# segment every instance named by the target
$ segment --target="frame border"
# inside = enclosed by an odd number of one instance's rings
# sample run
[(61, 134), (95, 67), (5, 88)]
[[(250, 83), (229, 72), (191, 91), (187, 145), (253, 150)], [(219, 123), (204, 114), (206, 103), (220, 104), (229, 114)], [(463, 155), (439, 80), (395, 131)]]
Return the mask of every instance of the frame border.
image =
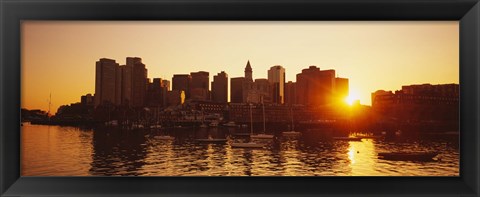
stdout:
[[(139, 1), (127, 0), (110, 1), (106, 0), (0, 0), (0, 146), (0, 196), (43, 196), (47, 195), (92, 196), (146, 196), (157, 195), (182, 196), (355, 196), (479, 196), (480, 192), (479, 116), (480, 64), (480, 4), (478, 0), (393, 0), (389, 1), (375, 0), (226, 0), (143, 0)], [(460, 177), (20, 177), (20, 79), (21, 75), (20, 40), (21, 20), (267, 20), (284, 20), (288, 21), (315, 20), (460, 20), (460, 116), (461, 141), (460, 146)]]

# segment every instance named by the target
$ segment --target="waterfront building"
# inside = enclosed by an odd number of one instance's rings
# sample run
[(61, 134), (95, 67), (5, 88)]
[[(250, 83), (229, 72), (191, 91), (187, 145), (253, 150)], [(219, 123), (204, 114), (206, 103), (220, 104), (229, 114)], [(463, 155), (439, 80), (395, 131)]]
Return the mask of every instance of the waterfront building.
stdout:
[(271, 67), (268, 71), (268, 82), (270, 83), (271, 87), (271, 98), (273, 103), (283, 104), (284, 103), (285, 95), (285, 91), (284, 93), (285, 87), (285, 68), (279, 65), (278, 65)]
[(190, 73), (191, 77), (190, 92), (190, 98), (193, 100), (202, 100), (200, 101), (210, 100), (209, 83), (209, 73), (204, 71), (200, 71), (198, 72), (192, 72)]
[(175, 74), (172, 79), (172, 91), (176, 90), (177, 91), (184, 91), (187, 100), (188, 99), (190, 98), (190, 89), (191, 81), (192, 79), (190, 75), (186, 74)]
[(214, 76), (212, 84), (212, 101), (223, 103), (227, 103), (228, 99), (228, 74), (223, 71)]
[(121, 82), (121, 71), (118, 63), (112, 59), (102, 58), (96, 62), (96, 66), (95, 89), (95, 107), (107, 104), (112, 105), (116, 105), (120, 104)]
[(385, 117), (391, 117), (400, 120), (407, 120), (411, 122), (420, 121), (450, 121), (458, 123), (459, 113), (459, 84), (441, 84), (437, 85), (425, 84), (420, 85), (416, 85), (402, 86), (402, 89), (394, 92), (381, 90), (372, 93), (372, 109), (377, 113)]
[(121, 94), (121, 104), (126, 106), (133, 107), (144, 107), (146, 98), (147, 78), (147, 70), (145, 64), (142, 63), (142, 59), (138, 57), (126, 57), (126, 65), (121, 66), (121, 76), (122, 81)]

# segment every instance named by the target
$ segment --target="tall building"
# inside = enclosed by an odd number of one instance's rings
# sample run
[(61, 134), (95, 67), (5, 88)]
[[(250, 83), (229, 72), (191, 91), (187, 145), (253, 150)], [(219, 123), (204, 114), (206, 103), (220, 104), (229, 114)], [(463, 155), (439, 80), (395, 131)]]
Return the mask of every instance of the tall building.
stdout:
[(296, 87), (296, 102), (299, 104), (310, 105), (315, 106), (319, 106), (331, 104), (334, 100), (335, 76), (335, 70), (321, 70), (315, 66), (311, 66), (307, 69), (303, 69), (301, 73), (297, 74)]
[(170, 91), (170, 81), (168, 80), (162, 80), (162, 87), (165, 87), (167, 91)]
[(163, 86), (161, 78), (154, 78), (152, 83), (149, 82), (147, 88), (146, 101), (146, 105), (149, 106), (156, 106), (156, 107), (160, 106), (164, 106), (165, 102), (166, 92), (166, 88), (164, 87)]
[(295, 99), (296, 95), (296, 89), (295, 87), (296, 83), (291, 81), (288, 81), (285, 85), (285, 98), (284, 103), (290, 105), (292, 105), (296, 103)]
[(243, 91), (244, 87), (245, 79), (244, 77), (239, 77), (235, 78), (231, 78), (231, 83), (230, 98), (230, 102), (233, 103), (242, 103), (243, 101), (243, 95), (244, 95)]
[(191, 76), (187, 74), (175, 74), (172, 79), (172, 90), (184, 91), (185, 97), (187, 99), (191, 98), (190, 97), (190, 90), (191, 80)]
[(244, 100), (244, 102), (253, 103), (270, 103), (272, 102), (271, 95), (271, 91), (272, 89), (270, 83), (267, 79), (255, 79), (255, 80), (252, 87), (248, 90), (246, 100)]
[(190, 92), (190, 98), (194, 100), (203, 100), (201, 101), (209, 100), (210, 96), (208, 95), (210, 94), (209, 89), (209, 73), (204, 71), (201, 71), (197, 72), (192, 72), (190, 73), (191, 77)]
[(95, 101), (95, 107), (106, 104), (116, 105), (120, 104), (121, 80), (121, 73), (119, 65), (114, 59), (101, 58), (100, 60), (96, 62), (96, 68), (95, 89), (95, 93), (94, 97)]
[(285, 95), (285, 91), (284, 93), (285, 87), (285, 68), (279, 65), (278, 65), (271, 67), (268, 71), (268, 80), (272, 88), (271, 93), (272, 102), (279, 104), (283, 104), (284, 103)]
[(216, 102), (227, 103), (228, 95), (228, 74), (223, 71), (220, 73), (219, 73), (213, 77), (212, 88), (212, 100)]
[(132, 107), (144, 107), (146, 98), (147, 78), (147, 70), (145, 64), (143, 64), (141, 58), (137, 57), (126, 57), (126, 65), (122, 66), (122, 79), (121, 104)]
[(339, 77), (335, 78), (335, 95), (338, 102), (343, 102), (349, 95), (349, 80), (346, 78), (337, 78)]

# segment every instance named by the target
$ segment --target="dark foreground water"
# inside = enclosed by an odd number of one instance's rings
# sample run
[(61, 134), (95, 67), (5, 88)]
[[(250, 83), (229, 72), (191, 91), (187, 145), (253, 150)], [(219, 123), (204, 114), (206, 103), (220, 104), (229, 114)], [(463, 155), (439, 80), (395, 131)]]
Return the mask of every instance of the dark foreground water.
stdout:
[[(269, 141), (266, 149), (253, 149), (231, 148), (230, 143), (234, 141), (246, 140), (246, 137), (233, 135), (249, 131), (236, 128), (172, 129), (126, 131), (98, 129), (81, 129), (73, 127), (49, 126), (24, 124), (21, 133), (21, 175), (26, 176), (94, 176), (129, 175), (140, 176), (241, 176), (245, 175), (262, 176), (407, 176), (459, 176), (459, 162), (458, 137), (432, 137), (401, 138), (396, 140), (366, 139), (359, 141), (335, 141), (323, 136), (319, 130), (306, 131), (300, 138), (285, 138), (278, 135), (278, 139)], [(432, 161), (394, 161), (379, 159), (376, 153), (395, 150), (430, 151), (440, 151), (439, 155)], [(217, 138), (226, 137), (229, 141), (219, 144), (197, 143), (195, 139), (209, 137)], [(175, 140), (158, 140), (155, 136), (169, 134), (175, 136)]]

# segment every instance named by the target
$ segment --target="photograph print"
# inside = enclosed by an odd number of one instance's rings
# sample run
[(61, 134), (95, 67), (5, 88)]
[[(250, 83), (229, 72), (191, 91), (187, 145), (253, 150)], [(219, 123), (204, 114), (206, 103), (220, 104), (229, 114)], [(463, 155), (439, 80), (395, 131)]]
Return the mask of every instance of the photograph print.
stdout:
[(21, 176), (459, 176), (459, 21), (182, 21), (56, 21), (26, 20), (21, 23), (21, 133)]

